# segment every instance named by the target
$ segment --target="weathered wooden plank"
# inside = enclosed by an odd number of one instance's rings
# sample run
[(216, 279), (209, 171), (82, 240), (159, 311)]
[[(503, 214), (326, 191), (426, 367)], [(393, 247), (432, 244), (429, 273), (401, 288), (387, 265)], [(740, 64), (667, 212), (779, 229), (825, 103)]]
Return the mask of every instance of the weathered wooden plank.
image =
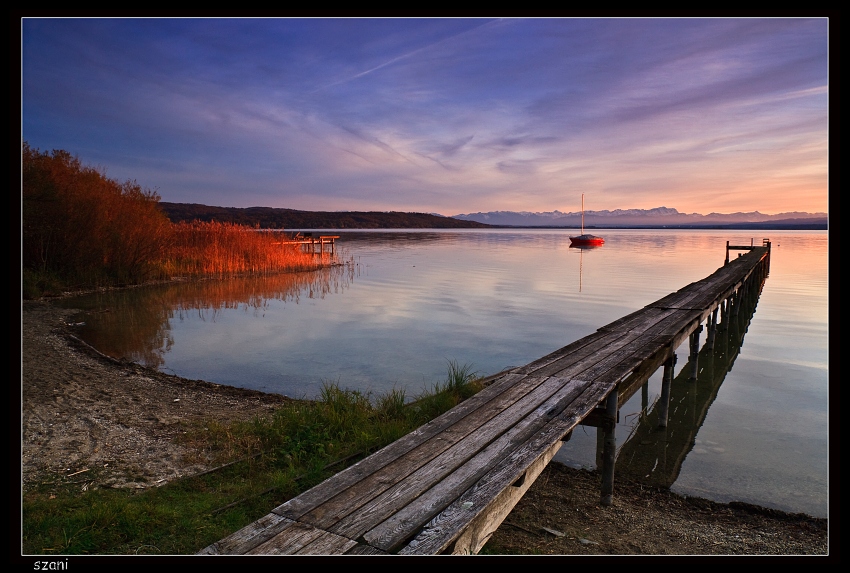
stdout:
[[(598, 384), (609, 387), (618, 384), (627, 378), (647, 360), (652, 358), (660, 349), (666, 348), (675, 349), (681, 341), (666, 334), (656, 335), (650, 333), (635, 337), (630, 343), (610, 352), (605, 358), (592, 367), (584, 371), (582, 375)], [(684, 331), (678, 335), (684, 340), (690, 331)], [(697, 324), (691, 323), (687, 328), (695, 328)]]
[(452, 554), (477, 554), (499, 527), (523, 496), (536, 480), (560, 448), (563, 442), (559, 440), (553, 444), (537, 459), (530, 465), (521, 478), (501, 491), (488, 506), (487, 511), (471, 521), (458, 538), (453, 542)]
[(422, 488), (408, 503), (392, 514), (380, 512), (381, 522), (375, 521), (376, 525), (362, 536), (371, 545), (389, 551), (395, 549), (481, 477), (491, 468), (502, 460), (505, 454), (526, 441), (543, 427), (554, 417), (560, 415), (569, 404), (589, 386), (590, 382), (579, 380), (559, 380), (560, 388), (547, 402), (541, 405), (517, 424), (462, 465), (444, 476), (429, 489)]
[(307, 524), (286, 520), (290, 522), (274, 536), (245, 553), (251, 555), (323, 555), (342, 554), (354, 549), (358, 545), (356, 541), (316, 528)]
[(590, 335), (572, 343), (524, 366), (519, 367), (514, 370), (517, 374), (527, 375), (532, 374), (536, 376), (549, 376), (548, 372), (552, 364), (565, 358), (565, 357), (580, 356), (587, 352), (593, 352), (593, 348), (601, 341), (610, 336), (610, 333), (596, 332)]
[(219, 555), (219, 554), (215, 545), (216, 544), (211, 544), (203, 549), (196, 553), (196, 555)]
[(387, 555), (387, 553), (378, 549), (362, 543), (356, 545), (347, 551), (346, 550), (345, 555), (350, 555), (354, 556), (361, 555)]
[[(584, 361), (577, 362), (565, 369), (551, 374), (564, 377), (578, 376), (591, 378), (601, 376), (608, 370), (613, 371), (606, 374), (607, 378), (616, 378), (620, 375), (631, 375), (631, 370), (639, 366), (641, 361), (650, 358), (661, 348), (668, 346), (677, 347), (700, 323), (703, 317), (700, 311), (670, 309), (662, 313), (656, 312), (643, 312), (632, 314), (630, 330), (614, 343), (598, 347), (595, 353), (586, 356)], [(596, 364), (592, 364), (597, 358), (601, 358)], [(623, 371), (618, 374), (617, 369)]]
[(670, 300), (663, 307), (669, 309), (707, 311), (708, 301), (712, 301), (717, 298), (716, 289), (711, 285), (707, 285), (705, 289), (693, 290), (683, 294), (678, 300)]
[(645, 334), (647, 340), (653, 337), (666, 337), (672, 341), (683, 329), (694, 329), (702, 320), (702, 316), (701, 312), (689, 309), (677, 309), (669, 317), (646, 329)]
[(477, 441), (484, 436), (481, 426), (511, 407), (546, 380), (529, 377), (521, 377), (518, 381), (487, 402), (485, 407), (474, 410), (448, 427), (443, 428), (439, 434), (431, 436), (424, 440), (419, 436), (420, 441), (402, 455), (349, 485), (345, 489), (332, 491), (323, 502), (305, 508), (297, 515), (289, 510), (286, 504), (272, 511), (293, 519), (300, 519), (322, 528), (328, 528), (347, 515), (361, 507), (373, 498), (475, 431)]
[(200, 554), (217, 555), (227, 555), (231, 554), (238, 555), (244, 554), (251, 549), (271, 538), (290, 525), (292, 521), (277, 515), (270, 513), (219, 541), (212, 544), (200, 552)]
[(524, 474), (525, 470), (538, 460), (598, 404), (613, 388), (614, 384), (601, 384), (593, 383), (571, 405), (568, 411), (550, 421), (546, 427), (520, 447), (511, 452), (496, 466), (442, 512), (433, 518), (412, 541), (399, 550), (398, 554), (440, 554), (449, 547), (470, 522), (488, 511), (500, 493)]
[[(641, 347), (641, 343), (634, 342), (640, 338), (653, 339), (660, 335), (666, 334), (672, 339), (682, 329), (702, 315), (696, 311), (675, 309), (660, 310), (648, 307), (632, 315), (628, 322), (619, 325), (615, 324), (610, 337), (597, 337), (593, 346), (580, 346), (580, 350), (565, 356), (556, 357), (557, 352), (549, 356), (553, 358), (544, 368), (536, 369), (534, 374), (564, 377), (585, 377), (584, 372), (595, 365), (599, 360), (611, 357), (611, 353), (625, 348), (634, 353), (635, 344)], [(655, 350), (644, 353), (650, 356)]]
[(726, 287), (726, 283), (715, 279), (712, 280), (706, 279), (680, 290), (672, 296), (666, 297), (650, 305), (651, 307), (662, 308), (690, 309), (704, 311), (711, 311), (707, 306), (710, 302), (720, 298), (723, 291)]
[(341, 536), (326, 532), (325, 534), (309, 543), (294, 554), (301, 555), (335, 555), (344, 554), (358, 545), (362, 545), (350, 539)]
[(656, 340), (658, 335), (650, 331), (656, 327), (648, 327), (645, 332), (633, 331), (626, 333), (613, 344), (598, 349), (596, 354), (582, 362), (556, 373), (557, 376), (569, 378), (576, 377), (593, 380), (597, 379), (607, 372), (616, 371), (624, 376), (630, 373), (630, 369), (636, 367), (635, 361), (639, 361), (641, 357), (651, 355), (651, 349), (647, 347), (648, 341)]
[(601, 327), (598, 331), (627, 332), (634, 330), (641, 330), (645, 324), (650, 323), (656, 320), (660, 320), (667, 316), (670, 312), (667, 307), (657, 306), (654, 304), (646, 307)]
[(676, 350), (670, 346), (656, 346), (656, 350), (653, 355), (640, 363), (638, 367), (629, 374), (618, 386), (618, 408), (623, 407), (634, 394), (663, 364), (672, 354)]
[(601, 349), (624, 344), (634, 335), (629, 332), (608, 332), (593, 344), (563, 356), (538, 369), (532, 371), (527, 374), (529, 375), (550, 377), (558, 373), (558, 377), (575, 377), (589, 366), (598, 361), (601, 355)]
[[(438, 481), (444, 475), (461, 466), (492, 441), (509, 430), (559, 390), (562, 381), (545, 379), (541, 381), (534, 381), (534, 389), (501, 410), (482, 409), (477, 412), (478, 416), (467, 416), (459, 425), (476, 418), (475, 422), (460, 429), (457, 436), (448, 439), (430, 440), (415, 451), (420, 455), (410, 456), (382, 470), (342, 495), (337, 497), (305, 514), (302, 519), (316, 525), (352, 538), (358, 537), (380, 519), (379, 513), (392, 513), (405, 503)], [(408, 484), (412, 487), (398, 486)]]
[(697, 297), (702, 297), (713, 293), (717, 295), (725, 289), (738, 283), (742, 280), (739, 272), (735, 269), (724, 269), (720, 270), (715, 274), (694, 285), (688, 289), (682, 289), (683, 292)]
[(767, 256), (767, 249), (759, 247), (759, 251), (754, 251), (746, 255), (754, 258), (758, 257), (759, 261), (753, 262), (753, 260), (742, 257), (721, 267), (710, 276), (689, 285), (651, 304), (650, 306), (662, 308), (692, 308), (710, 311), (714, 308), (707, 309), (704, 301), (720, 301), (740, 286), (755, 270), (761, 259)]
[(295, 554), (314, 541), (328, 533), (307, 524), (296, 522), (291, 522), (276, 535), (246, 552), (247, 555), (272, 555)]
[(618, 327), (622, 333), (629, 336), (629, 341), (636, 336), (649, 335), (658, 331), (659, 325), (665, 325), (674, 324), (681, 319), (682, 313), (680, 309), (670, 308), (647, 308), (644, 312), (633, 317), (627, 324), (619, 325)]
[(452, 409), (368, 457), (338, 473), (327, 480), (274, 509), (274, 513), (296, 519), (317, 505), (326, 501), (341, 491), (357, 483), (410, 451), (426, 440), (435, 436), (484, 404), (498, 397), (524, 378), (518, 374), (508, 374)]

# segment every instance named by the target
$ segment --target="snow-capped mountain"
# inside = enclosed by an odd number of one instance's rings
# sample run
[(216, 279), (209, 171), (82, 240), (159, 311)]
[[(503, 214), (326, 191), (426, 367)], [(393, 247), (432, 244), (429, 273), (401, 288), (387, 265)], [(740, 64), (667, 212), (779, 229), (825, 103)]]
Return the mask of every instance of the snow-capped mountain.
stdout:
[[(827, 223), (827, 213), (787, 212), (769, 216), (756, 211), (725, 214), (719, 213), (711, 213), (707, 215), (681, 213), (675, 208), (659, 207), (651, 209), (624, 209), (593, 211), (584, 211), (584, 227), (613, 227), (672, 226), (689, 225), (706, 226), (751, 223), (775, 223), (788, 221), (799, 224), (804, 223)], [(581, 212), (564, 213), (556, 210), (548, 212), (527, 212), (493, 211), (454, 215), (453, 218), (479, 222), (492, 225), (519, 226), (551, 226), (576, 227), (581, 225)]]

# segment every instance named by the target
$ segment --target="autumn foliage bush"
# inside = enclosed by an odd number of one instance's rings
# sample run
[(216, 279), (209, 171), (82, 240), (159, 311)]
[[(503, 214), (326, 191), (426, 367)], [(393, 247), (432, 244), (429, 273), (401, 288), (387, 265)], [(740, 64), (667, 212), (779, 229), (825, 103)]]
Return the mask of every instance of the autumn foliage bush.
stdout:
[(158, 195), (133, 181), (119, 182), (108, 178), (95, 168), (85, 166), (67, 151), (42, 152), (24, 143), (22, 157), (22, 265), (26, 276), (39, 278), (51, 277), (66, 285), (94, 285), (141, 282), (157, 274), (172, 225), (158, 207)]
[(131, 181), (119, 182), (106, 177), (99, 169), (82, 165), (78, 158), (63, 150), (43, 152), (24, 142), (22, 152), (22, 293), (25, 298), (34, 298), (60, 289), (140, 283), (154, 279), (166, 279), (176, 276), (228, 276), (315, 268), (323, 263), (311, 254), (302, 252), (298, 245), (286, 244), (280, 234), (227, 223), (203, 222), (172, 224), (160, 208), (158, 194)]

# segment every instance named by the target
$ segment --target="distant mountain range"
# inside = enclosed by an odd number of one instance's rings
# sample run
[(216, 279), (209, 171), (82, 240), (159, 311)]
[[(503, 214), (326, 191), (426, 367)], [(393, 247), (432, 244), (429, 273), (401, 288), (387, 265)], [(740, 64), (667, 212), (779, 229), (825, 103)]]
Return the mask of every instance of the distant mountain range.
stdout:
[[(712, 213), (706, 215), (681, 213), (673, 208), (660, 207), (652, 209), (625, 209), (594, 211), (584, 211), (584, 227), (615, 228), (701, 227), (710, 228), (733, 228), (743, 226), (750, 228), (827, 228), (828, 217), (826, 213), (787, 212), (774, 215), (766, 215), (759, 212), (740, 212), (728, 214)], [(498, 226), (529, 227), (581, 227), (581, 212), (564, 213), (556, 210), (549, 212), (526, 212), (494, 211), (454, 215), (452, 218)]]

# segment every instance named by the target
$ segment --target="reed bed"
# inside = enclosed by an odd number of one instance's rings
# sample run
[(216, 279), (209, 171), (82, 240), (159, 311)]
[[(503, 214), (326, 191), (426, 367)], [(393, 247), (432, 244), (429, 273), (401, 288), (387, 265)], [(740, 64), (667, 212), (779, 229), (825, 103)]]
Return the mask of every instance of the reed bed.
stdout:
[(221, 277), (251, 274), (265, 274), (286, 271), (314, 270), (328, 262), (326, 258), (302, 251), (300, 245), (287, 242), (282, 233), (257, 229), (229, 223), (196, 221), (191, 223), (178, 223), (173, 225), (170, 244), (163, 265), (165, 272), (172, 276), (205, 277)]

